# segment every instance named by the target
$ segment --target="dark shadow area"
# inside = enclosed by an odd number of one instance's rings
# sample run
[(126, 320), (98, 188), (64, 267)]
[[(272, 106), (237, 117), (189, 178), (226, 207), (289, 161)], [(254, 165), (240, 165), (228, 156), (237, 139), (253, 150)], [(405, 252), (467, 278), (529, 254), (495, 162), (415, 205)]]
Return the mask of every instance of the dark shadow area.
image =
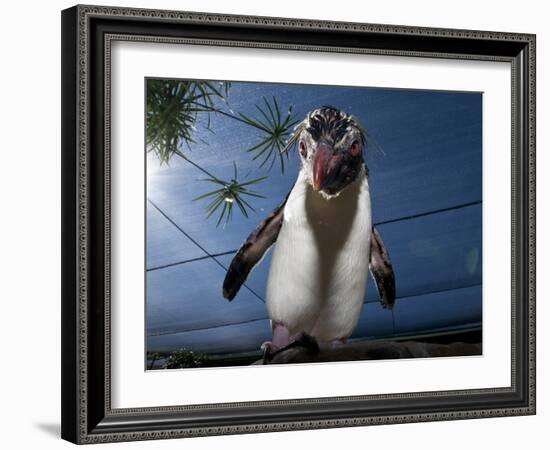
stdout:
[(459, 356), (477, 356), (482, 355), (482, 346), (480, 342), (460, 342), (438, 343), (412, 340), (402, 341), (388, 340), (355, 342), (335, 347), (319, 345), (313, 337), (306, 335), (267, 358), (256, 362), (255, 364), (281, 364), (352, 361), (390, 359), (425, 358)]
[(58, 438), (62, 437), (61, 436), (61, 427), (60, 423), (38, 423), (34, 425), (43, 432), (49, 435)]
[[(418, 336), (407, 335), (389, 339), (353, 341), (333, 349), (318, 345), (315, 339), (307, 335), (271, 357), (267, 364), (307, 363), (321, 362), (416, 358), (429, 358), (453, 356), (482, 356), (482, 330), (478, 328), (466, 331)], [(229, 355), (207, 355), (186, 351), (159, 354), (155, 353), (148, 354), (147, 370), (162, 370), (176, 368), (229, 367), (263, 364), (263, 356), (260, 350), (252, 352)], [(171, 357), (173, 364), (167, 364)]]

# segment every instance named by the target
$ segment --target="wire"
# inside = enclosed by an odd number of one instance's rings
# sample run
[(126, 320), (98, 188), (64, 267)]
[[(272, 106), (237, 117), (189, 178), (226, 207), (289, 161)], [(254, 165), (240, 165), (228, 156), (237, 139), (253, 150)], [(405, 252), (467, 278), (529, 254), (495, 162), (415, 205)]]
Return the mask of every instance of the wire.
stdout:
[[(218, 260), (215, 255), (209, 252), (200, 244), (187, 233), (173, 220), (163, 211), (150, 199), (148, 198), (149, 203), (162, 215), (183, 234), (192, 242), (204, 252), (207, 256), (211, 258), (222, 268), (227, 271), (227, 267)], [(262, 302), (265, 303), (264, 299), (244, 283), (244, 287), (249, 291)]]
[[(236, 253), (239, 249), (229, 250), (221, 253), (213, 254), (208, 253), (198, 242), (193, 239), (185, 232), (172, 220), (155, 204), (149, 199), (148, 200), (153, 206), (179, 230), (202, 250), (206, 253), (206, 256), (202, 257), (193, 258), (150, 268), (146, 271), (152, 271), (187, 263), (209, 258), (210, 257), (224, 256)], [(375, 226), (383, 225), (422, 217), (448, 211), (474, 206), (482, 203), (482, 201), (471, 202), (462, 204), (451, 207), (443, 208), (426, 212), (420, 213), (414, 215), (406, 216), (400, 218), (377, 222), (372, 225)]]

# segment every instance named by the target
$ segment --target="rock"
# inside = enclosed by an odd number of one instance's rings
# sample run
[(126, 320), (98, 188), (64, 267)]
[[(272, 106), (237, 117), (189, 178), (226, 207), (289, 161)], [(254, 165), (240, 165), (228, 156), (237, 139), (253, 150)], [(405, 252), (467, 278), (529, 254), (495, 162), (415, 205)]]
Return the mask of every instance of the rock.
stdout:
[(281, 364), (325, 362), (369, 360), (414, 358), (482, 355), (482, 343), (472, 343), (456, 342), (448, 344), (441, 344), (413, 341), (367, 341), (344, 344), (337, 347), (320, 345), (310, 336), (305, 335), (304, 337), (272, 355), (264, 360), (257, 361), (253, 364)]

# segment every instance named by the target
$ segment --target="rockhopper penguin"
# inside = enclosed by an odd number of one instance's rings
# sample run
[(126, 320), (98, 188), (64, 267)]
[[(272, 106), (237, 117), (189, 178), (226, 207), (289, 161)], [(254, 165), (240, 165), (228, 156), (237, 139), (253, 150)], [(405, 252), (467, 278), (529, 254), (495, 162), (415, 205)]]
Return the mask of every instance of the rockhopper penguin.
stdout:
[(252, 232), (237, 252), (227, 272), (223, 286), (223, 296), (232, 301), (254, 266), (259, 262), (270, 247), (274, 245), (267, 287), (266, 304), (273, 331), (272, 341), (262, 344), (264, 354), (272, 354), (288, 346), (305, 334), (313, 337), (319, 342), (334, 345), (345, 343), (357, 324), (364, 299), (369, 269), (376, 283), (382, 305), (392, 309), (395, 299), (395, 286), (393, 269), (387, 252), (377, 230), (373, 227), (367, 170), (362, 151), (365, 146), (365, 133), (354, 117), (329, 106), (313, 110), (297, 126), (286, 147), (285, 151), (296, 144), (301, 158), (301, 166), (297, 181), (285, 200)]

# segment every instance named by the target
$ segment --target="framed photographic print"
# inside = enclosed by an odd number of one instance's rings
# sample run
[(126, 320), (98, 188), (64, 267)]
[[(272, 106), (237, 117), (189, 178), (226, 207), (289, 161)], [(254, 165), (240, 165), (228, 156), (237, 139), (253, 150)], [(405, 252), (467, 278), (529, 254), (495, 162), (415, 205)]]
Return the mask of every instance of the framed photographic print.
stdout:
[(62, 437), (76, 443), (86, 443), (535, 414), (535, 35), (88, 6), (76, 6), (62, 12), (62, 186), (63, 190), (62, 371)]

